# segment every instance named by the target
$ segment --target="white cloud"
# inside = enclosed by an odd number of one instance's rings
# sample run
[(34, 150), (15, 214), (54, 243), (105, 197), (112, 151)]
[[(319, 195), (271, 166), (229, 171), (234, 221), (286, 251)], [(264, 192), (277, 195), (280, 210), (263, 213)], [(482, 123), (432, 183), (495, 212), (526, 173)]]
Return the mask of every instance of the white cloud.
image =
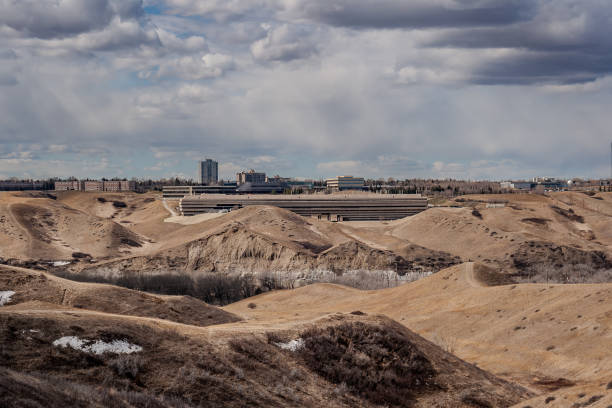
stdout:
[(266, 61), (288, 61), (307, 58), (317, 52), (316, 46), (312, 38), (310, 38), (310, 33), (303, 28), (285, 24), (272, 28), (268, 26), (262, 27), (267, 29), (267, 36), (255, 42), (251, 45), (251, 52), (256, 59)]
[[(148, 0), (145, 5), (159, 5), (170, 14), (146, 15), (139, 1), (97, 0), (1, 2), (4, 12), (0, 19), (0, 155), (0, 173), (7, 175), (143, 175), (143, 169), (157, 167), (157, 175), (195, 174), (195, 160), (204, 154), (218, 158), (228, 174), (253, 167), (275, 174), (310, 176), (331, 176), (346, 173), (376, 177), (441, 175), (487, 177), (528, 174), (607, 175), (610, 119), (609, 30), (604, 23), (611, 13), (612, 7), (590, 0), (569, 7), (571, 1), (539, 2), (541, 12), (520, 17), (518, 22), (496, 12), (510, 4), (525, 6), (518, 0), (497, 7), (494, 1), (452, 1), (447, 4), (467, 6), (491, 5), (497, 19), (484, 26), (471, 18), (440, 25), (449, 14), (439, 8), (444, 2), (378, 3), (340, 0), (318, 1), (272, 0), (242, 1)], [(416, 5), (420, 12), (436, 7), (435, 14), (423, 20), (424, 27), (414, 28), (407, 13)], [(544, 58), (559, 55), (568, 63)], [(60, 10), (48, 10), (50, 4), (57, 4)], [(574, 59), (576, 49), (583, 57)], [(32, 22), (27, 21), (30, 6)]]

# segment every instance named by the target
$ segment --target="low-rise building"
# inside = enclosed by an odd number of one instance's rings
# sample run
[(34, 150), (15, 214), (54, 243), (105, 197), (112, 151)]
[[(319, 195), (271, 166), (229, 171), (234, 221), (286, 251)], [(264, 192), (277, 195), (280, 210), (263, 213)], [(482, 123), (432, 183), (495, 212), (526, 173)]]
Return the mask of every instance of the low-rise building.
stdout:
[(133, 191), (136, 189), (136, 185), (135, 181), (121, 180), (102, 181), (94, 180), (71, 180), (67, 181), (59, 181), (55, 182), (54, 189), (57, 191), (105, 191), (112, 192)]
[(175, 199), (182, 198), (186, 196), (189, 196), (205, 194), (236, 194), (237, 185), (224, 185), (222, 186), (163, 186), (162, 193), (163, 198)]
[(84, 189), (83, 182), (82, 182), (78, 180), (71, 180), (67, 181), (58, 181), (54, 183), (54, 190), (57, 191), (80, 191)]
[(38, 190), (43, 190), (45, 187), (44, 183), (40, 181), (33, 181), (11, 180), (0, 181), (0, 191), (15, 191)]
[(111, 192), (132, 191), (136, 190), (135, 189), (135, 182), (126, 180), (122, 181), (110, 180), (112, 181), (103, 181), (103, 190)]
[(346, 176), (339, 176), (334, 178), (328, 179), (326, 181), (327, 189), (333, 191), (358, 190), (364, 190), (365, 182), (364, 178), (360, 177)]
[(86, 191), (104, 191), (104, 185), (103, 181), (87, 180), (88, 181), (83, 181), (83, 190)]
[(266, 184), (266, 173), (260, 172), (256, 172), (252, 169), (246, 172), (237, 173), (236, 178), (237, 184), (240, 185), (247, 183), (260, 184)]

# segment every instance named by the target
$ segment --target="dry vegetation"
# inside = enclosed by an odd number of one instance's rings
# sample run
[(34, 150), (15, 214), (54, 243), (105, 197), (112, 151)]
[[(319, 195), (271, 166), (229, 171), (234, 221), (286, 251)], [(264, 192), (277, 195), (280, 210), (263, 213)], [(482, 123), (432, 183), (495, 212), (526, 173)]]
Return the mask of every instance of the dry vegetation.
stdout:
[[(450, 207), (433, 208), (416, 216), (392, 222), (336, 223), (308, 219), (271, 207), (255, 207), (192, 223), (163, 222), (168, 214), (160, 200), (151, 194), (77, 193), (0, 194), (0, 264), (0, 283), (0, 292), (13, 293), (0, 309), (0, 406), (34, 407), (94, 406), (145, 407), (246, 406), (277, 407), (310, 406), (519, 407), (575, 407), (608, 408), (612, 405), (612, 362), (609, 358), (612, 286), (612, 194), (557, 193), (550, 196), (524, 195), (469, 196), (456, 199)], [(71, 335), (88, 342), (124, 340), (143, 348), (134, 354), (94, 353), (53, 346), (54, 340)]]

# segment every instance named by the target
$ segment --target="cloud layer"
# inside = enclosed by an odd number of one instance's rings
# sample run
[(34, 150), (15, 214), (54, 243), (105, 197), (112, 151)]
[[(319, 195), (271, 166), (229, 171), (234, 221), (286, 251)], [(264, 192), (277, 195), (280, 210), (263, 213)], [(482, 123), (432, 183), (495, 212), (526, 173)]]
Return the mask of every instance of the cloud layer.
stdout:
[(256, 167), (276, 175), (323, 177), (345, 172), (374, 177), (427, 177), (511, 178), (538, 175), (607, 176), (612, 82), (612, 5), (602, 0), (415, 0), (407, 2), (389, 0), (0, 0), (0, 177), (21, 176), (196, 176), (195, 160), (203, 156), (217, 157), (226, 178), (239, 169)]

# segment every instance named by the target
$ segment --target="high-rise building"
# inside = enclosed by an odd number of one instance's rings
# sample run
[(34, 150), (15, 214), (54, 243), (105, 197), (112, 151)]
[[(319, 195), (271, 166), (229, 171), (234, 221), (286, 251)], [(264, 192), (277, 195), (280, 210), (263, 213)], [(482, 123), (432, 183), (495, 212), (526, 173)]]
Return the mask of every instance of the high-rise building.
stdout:
[(202, 185), (207, 185), (216, 184), (218, 181), (218, 162), (211, 159), (206, 159), (203, 161), (199, 161), (199, 180)]

